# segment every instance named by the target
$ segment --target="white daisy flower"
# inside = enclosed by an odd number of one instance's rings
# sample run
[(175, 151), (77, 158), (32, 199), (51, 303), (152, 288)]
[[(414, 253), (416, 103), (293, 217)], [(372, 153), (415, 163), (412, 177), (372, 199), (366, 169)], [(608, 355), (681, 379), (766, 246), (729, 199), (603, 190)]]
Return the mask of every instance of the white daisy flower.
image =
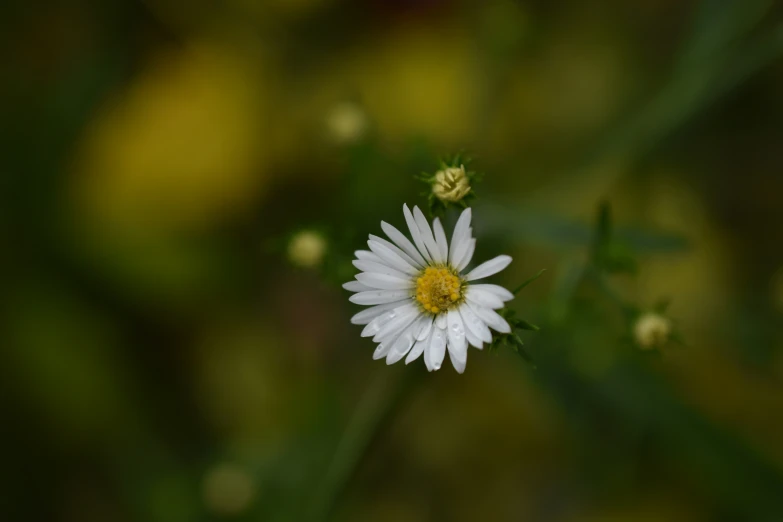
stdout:
[(463, 274), (474, 253), (476, 241), (472, 236), (470, 207), (463, 211), (455, 227), (450, 246), (440, 220), (436, 217), (431, 228), (420, 208), (414, 207), (412, 213), (405, 204), (403, 210), (413, 241), (388, 223), (381, 222), (381, 227), (392, 242), (373, 235), (369, 235), (369, 251), (357, 251), (353, 263), (360, 271), (355, 280), (343, 285), (345, 289), (354, 292), (349, 301), (362, 305), (371, 305), (351, 318), (353, 324), (366, 325), (361, 335), (378, 343), (373, 359), (385, 357), (388, 365), (405, 358), (406, 365), (423, 354), (428, 371), (439, 370), (447, 350), (454, 367), (460, 373), (465, 372), (468, 344), (480, 349), (492, 340), (490, 328), (501, 333), (510, 333), (510, 325), (495, 310), (503, 307), (505, 301), (513, 299), (513, 294), (501, 286), (490, 284), (475, 284), (474, 281), (496, 274), (508, 266), (512, 259), (507, 254), (496, 257)]

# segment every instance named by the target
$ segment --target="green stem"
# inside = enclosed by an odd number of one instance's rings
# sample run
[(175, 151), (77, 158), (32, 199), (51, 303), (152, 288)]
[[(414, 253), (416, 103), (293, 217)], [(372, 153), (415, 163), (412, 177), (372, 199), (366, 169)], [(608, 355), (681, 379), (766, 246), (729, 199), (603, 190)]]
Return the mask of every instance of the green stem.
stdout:
[(591, 267), (588, 272), (591, 278), (604, 296), (624, 311), (633, 308), (624, 297), (611, 285), (606, 276), (601, 271), (594, 267)]
[(412, 382), (419, 373), (408, 369), (402, 375), (384, 369), (384, 375), (373, 380), (357, 405), (340, 440), (336, 446), (333, 458), (328, 468), (321, 485), (314, 497), (307, 519), (314, 522), (326, 520), (379, 430), (393, 414), (408, 392), (413, 388)]

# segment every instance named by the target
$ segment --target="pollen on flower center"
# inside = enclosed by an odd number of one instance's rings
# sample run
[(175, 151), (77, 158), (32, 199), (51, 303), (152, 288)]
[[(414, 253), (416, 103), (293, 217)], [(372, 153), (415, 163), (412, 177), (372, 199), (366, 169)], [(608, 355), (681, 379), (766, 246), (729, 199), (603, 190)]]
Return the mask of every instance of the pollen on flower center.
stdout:
[(423, 272), (416, 280), (416, 299), (423, 309), (434, 314), (444, 311), (460, 301), (462, 296), (461, 287), (461, 281), (453, 269), (446, 267), (428, 267)]

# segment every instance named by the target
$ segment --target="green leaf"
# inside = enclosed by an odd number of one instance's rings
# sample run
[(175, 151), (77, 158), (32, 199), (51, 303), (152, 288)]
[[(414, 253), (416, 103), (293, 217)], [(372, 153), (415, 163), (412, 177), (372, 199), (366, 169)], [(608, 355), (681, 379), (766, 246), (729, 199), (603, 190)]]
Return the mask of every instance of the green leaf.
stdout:
[(722, 52), (733, 43), (752, 31), (755, 26), (761, 22), (775, 4), (772, 0), (745, 0), (741, 2), (727, 2), (723, 0), (702, 0), (696, 15), (689, 40), (680, 54), (679, 69), (686, 69), (712, 57), (718, 52)]
[(538, 331), (541, 329), (537, 326), (524, 320), (519, 319), (514, 321), (514, 327), (521, 329), (534, 331)]
[[(539, 245), (558, 248), (585, 248), (595, 243), (595, 223), (582, 222), (536, 210), (495, 204), (483, 198), (481, 203), (473, 203), (474, 211), (482, 213), (482, 226), (486, 234), (501, 239), (529, 245)], [(672, 253), (681, 252), (688, 249), (689, 241), (680, 234), (661, 230), (629, 226), (613, 226), (613, 236), (626, 245), (636, 254)]]
[(656, 313), (665, 314), (670, 304), (670, 300), (671, 299), (667, 298), (660, 299), (654, 304), (653, 309)]
[(536, 368), (535, 362), (531, 355), (528, 352), (521, 348), (519, 348), (514, 351), (517, 353), (528, 363), (532, 365), (533, 368)]
[(524, 282), (519, 286), (512, 292), (515, 296), (516, 295), (523, 289), (541, 276), (546, 270), (547, 269), (541, 269), (538, 273), (530, 278)]
[(524, 348), (524, 343), (518, 334), (514, 334), (510, 338), (512, 342), (512, 349), (523, 358), (526, 362), (530, 364), (535, 368), (535, 363), (533, 358)]
[(676, 345), (685, 347), (687, 345), (684, 337), (679, 330), (675, 329), (674, 331), (670, 333), (669, 337), (669, 341)]
[(594, 245), (596, 249), (600, 249), (611, 240), (612, 234), (612, 224), (611, 205), (606, 201), (602, 201), (599, 206), (597, 221), (595, 243)]
[(612, 243), (605, 244), (605, 247), (600, 251), (596, 260), (596, 265), (610, 273), (629, 273), (634, 274), (637, 270), (637, 263), (630, 251), (626, 246), (620, 243)]

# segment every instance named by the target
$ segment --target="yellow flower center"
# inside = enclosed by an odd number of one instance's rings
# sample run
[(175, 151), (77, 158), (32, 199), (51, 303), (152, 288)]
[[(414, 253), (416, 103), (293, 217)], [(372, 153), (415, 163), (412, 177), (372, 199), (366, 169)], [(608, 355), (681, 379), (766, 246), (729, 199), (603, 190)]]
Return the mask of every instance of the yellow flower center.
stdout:
[(422, 308), (427, 311), (436, 314), (445, 311), (460, 300), (462, 295), (460, 279), (454, 270), (448, 267), (428, 267), (423, 272), (416, 280), (416, 299)]

